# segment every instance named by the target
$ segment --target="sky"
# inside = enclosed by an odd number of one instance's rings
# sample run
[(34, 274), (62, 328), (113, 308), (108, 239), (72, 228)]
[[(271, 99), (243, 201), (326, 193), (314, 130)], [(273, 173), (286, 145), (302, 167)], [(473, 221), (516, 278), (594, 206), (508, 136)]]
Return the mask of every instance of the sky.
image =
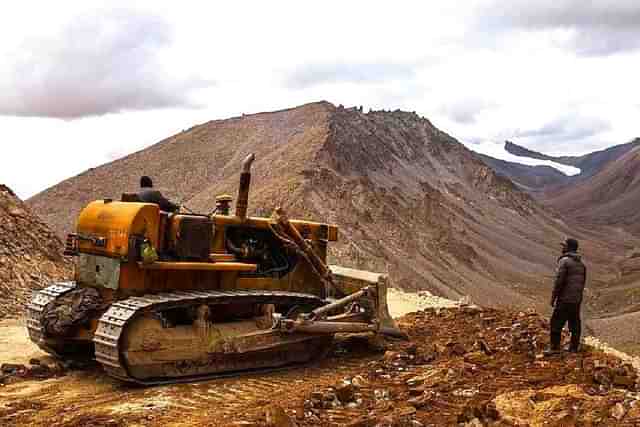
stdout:
[(0, 19), (0, 180), (26, 199), (66, 178), (141, 149), (195, 124), (250, 113), (282, 109), (320, 100), (365, 108), (415, 111), (471, 148), (493, 151), (506, 140), (549, 154), (582, 154), (632, 140), (639, 135), (640, 89), (636, 78), (640, 67), (640, 3), (636, 0), (562, 0), (375, 1), (235, 1), (231, 2), (91, 1), (40, 2), (25, 0), (4, 7)]

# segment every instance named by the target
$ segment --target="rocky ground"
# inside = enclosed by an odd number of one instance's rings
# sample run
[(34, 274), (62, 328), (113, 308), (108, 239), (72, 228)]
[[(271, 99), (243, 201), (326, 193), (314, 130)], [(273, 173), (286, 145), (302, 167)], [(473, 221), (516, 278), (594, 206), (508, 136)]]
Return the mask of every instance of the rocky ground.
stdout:
[(255, 374), (206, 382), (147, 388), (130, 387), (104, 376), (98, 367), (64, 366), (44, 356), (28, 343), (22, 325), (16, 320), (1, 322), (0, 330), (0, 360), (5, 362), (0, 390), (0, 425), (65, 426), (129, 426), (202, 425), (225, 426), (359, 426), (522, 425), (640, 425), (640, 398), (637, 372), (631, 362), (590, 347), (580, 354), (564, 354), (547, 359), (541, 352), (547, 344), (547, 320), (532, 312), (515, 312), (481, 308), (435, 298), (428, 294), (412, 295), (392, 290), (389, 299), (393, 312), (405, 315), (399, 319), (400, 327), (411, 337), (409, 342), (384, 342), (361, 336), (344, 336), (337, 339), (330, 356), (314, 365), (267, 374)]
[(32, 289), (42, 288), (53, 281), (70, 277), (71, 273), (70, 262), (62, 257), (63, 244), (53, 231), (35, 215), (29, 209), (8, 187), (0, 184), (0, 318), (21, 312), (24, 304), (31, 294)]

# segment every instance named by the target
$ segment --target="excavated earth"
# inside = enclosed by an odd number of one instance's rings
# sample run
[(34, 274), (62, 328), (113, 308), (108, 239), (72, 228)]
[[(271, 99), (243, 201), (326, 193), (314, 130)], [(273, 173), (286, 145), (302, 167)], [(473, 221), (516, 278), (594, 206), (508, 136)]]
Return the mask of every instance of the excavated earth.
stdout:
[(58, 236), (23, 203), (8, 187), (0, 184), (0, 318), (21, 312), (24, 304), (30, 296), (33, 289), (39, 289), (54, 281), (71, 277), (71, 263), (62, 256), (63, 245)]
[(489, 309), (443, 301), (425, 294), (403, 294), (393, 290), (389, 300), (395, 313), (420, 308), (399, 318), (400, 327), (410, 336), (410, 341), (387, 342), (360, 336), (343, 336), (337, 339), (329, 356), (316, 364), (267, 374), (255, 374), (197, 383), (146, 388), (132, 387), (106, 377), (98, 367), (61, 366), (38, 352), (26, 342), (24, 330), (17, 320), (0, 324), (0, 359), (15, 365), (3, 365), (3, 384), (0, 388), (0, 425), (13, 426), (178, 426), (354, 426), (529, 425), (640, 425), (640, 400), (637, 371), (629, 362), (590, 347), (580, 354), (566, 354), (545, 358), (541, 352), (547, 344), (547, 321), (533, 312), (517, 312)]

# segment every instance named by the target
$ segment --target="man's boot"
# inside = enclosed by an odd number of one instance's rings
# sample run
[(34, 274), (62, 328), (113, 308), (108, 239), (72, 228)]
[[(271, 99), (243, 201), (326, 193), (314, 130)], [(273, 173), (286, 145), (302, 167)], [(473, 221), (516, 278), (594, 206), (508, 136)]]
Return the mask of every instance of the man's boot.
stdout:
[(571, 337), (571, 342), (568, 348), (568, 351), (572, 353), (578, 353), (580, 350), (580, 337), (575, 335), (576, 334), (572, 334)]
[(549, 356), (556, 355), (562, 352), (560, 344), (561, 340), (561, 332), (552, 331), (550, 335), (550, 346), (543, 351), (544, 356)]
[(546, 356), (552, 356), (557, 355), (562, 353), (562, 351), (560, 347), (558, 345), (558, 347), (551, 345), (548, 348), (543, 351), (543, 355)]

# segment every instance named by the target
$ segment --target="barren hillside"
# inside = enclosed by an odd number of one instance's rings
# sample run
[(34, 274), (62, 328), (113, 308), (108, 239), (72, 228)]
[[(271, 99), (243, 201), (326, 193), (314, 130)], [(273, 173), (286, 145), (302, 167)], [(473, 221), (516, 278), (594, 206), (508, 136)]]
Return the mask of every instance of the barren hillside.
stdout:
[(530, 193), (535, 196), (537, 192), (566, 181), (569, 177), (558, 170), (550, 166), (541, 165), (535, 166), (521, 164), (494, 158), (483, 154), (478, 154), (479, 158), (486, 164), (499, 174), (511, 180), (522, 189)]
[[(558, 244), (570, 231), (562, 221), (546, 213), (536, 202), (506, 179), (499, 176), (456, 140), (414, 113), (379, 111), (364, 113), (360, 109), (335, 107), (325, 101), (286, 110), (213, 121), (189, 129), (148, 148), (65, 181), (32, 198), (29, 204), (61, 234), (70, 229), (81, 207), (93, 199), (105, 197), (118, 198), (123, 191), (135, 191), (140, 174), (149, 174), (168, 196), (181, 200), (192, 209), (206, 213), (212, 209), (217, 193), (236, 193), (240, 161), (249, 152), (256, 153), (249, 210), (267, 215), (276, 205), (283, 205), (296, 215), (338, 224), (341, 228), (340, 241), (331, 251), (333, 262), (390, 273), (395, 285), (407, 289), (426, 289), (451, 298), (467, 295), (482, 304), (529, 304), (547, 295)], [(616, 248), (606, 247), (586, 235), (585, 251), (591, 262), (598, 265), (594, 276), (601, 280), (616, 274), (604, 255)]]
[(615, 161), (610, 163), (598, 173), (580, 183), (551, 192), (545, 197), (544, 202), (565, 215), (583, 222), (619, 226), (640, 235), (640, 212), (638, 208), (640, 204), (640, 147), (636, 147)]
[(28, 207), (6, 186), (0, 184), (0, 318), (20, 311), (22, 306), (31, 293), (31, 290), (40, 288), (55, 280), (60, 280), (69, 277), (70, 272), (69, 263), (62, 258), (62, 243), (53, 231), (30, 211)]
[(610, 147), (606, 149), (579, 156), (562, 156), (556, 157), (533, 151), (506, 140), (504, 147), (506, 152), (523, 158), (544, 160), (575, 167), (580, 169), (580, 174), (568, 176), (553, 167), (545, 166), (533, 166), (497, 159), (486, 155), (478, 154), (482, 160), (500, 174), (510, 179), (524, 190), (529, 192), (536, 197), (545, 197), (549, 192), (554, 193), (558, 191), (570, 191), (570, 188), (594, 176), (622, 158), (629, 152), (640, 146), (640, 137), (630, 142)]
[(622, 157), (632, 150), (640, 146), (640, 138), (637, 138), (632, 141), (627, 143), (621, 144), (604, 149), (579, 156), (551, 156), (533, 151), (508, 141), (505, 144), (505, 150), (514, 155), (546, 160), (550, 160), (558, 163), (576, 167), (582, 170), (580, 174), (572, 178), (568, 178), (566, 182), (576, 182), (590, 177), (602, 171), (609, 163), (614, 162)]

